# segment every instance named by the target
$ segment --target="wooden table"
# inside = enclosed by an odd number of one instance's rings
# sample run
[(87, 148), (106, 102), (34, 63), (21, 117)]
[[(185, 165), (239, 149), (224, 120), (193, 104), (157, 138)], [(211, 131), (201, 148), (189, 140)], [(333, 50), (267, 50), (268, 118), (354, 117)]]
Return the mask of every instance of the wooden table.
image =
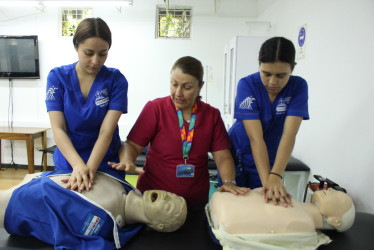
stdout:
[[(41, 137), (42, 139), (42, 149), (46, 149), (46, 131), (50, 129), (50, 128), (23, 127), (0, 127), (0, 169), (1, 167), (1, 139), (14, 140), (25, 140), (26, 142), (27, 151), (28, 165), (28, 169), (29, 173), (34, 173), (34, 139)], [(46, 153), (43, 158), (43, 168), (44, 172), (47, 168)]]

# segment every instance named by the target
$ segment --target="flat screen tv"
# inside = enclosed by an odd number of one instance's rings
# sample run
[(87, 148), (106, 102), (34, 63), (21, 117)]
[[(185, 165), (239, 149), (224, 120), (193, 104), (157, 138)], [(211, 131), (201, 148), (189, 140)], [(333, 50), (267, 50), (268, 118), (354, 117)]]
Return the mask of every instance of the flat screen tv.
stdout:
[(0, 78), (6, 78), (10, 79), (17, 78), (23, 78), (40, 79), (39, 65), (38, 44), (38, 36), (12, 36), (0, 35)]

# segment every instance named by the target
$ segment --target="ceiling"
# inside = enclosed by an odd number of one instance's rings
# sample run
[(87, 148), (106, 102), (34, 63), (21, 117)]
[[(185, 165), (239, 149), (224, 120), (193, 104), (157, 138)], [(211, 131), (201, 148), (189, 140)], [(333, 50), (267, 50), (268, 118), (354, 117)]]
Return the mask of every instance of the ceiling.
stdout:
[[(198, 16), (212, 16), (225, 17), (248, 18), (257, 18), (270, 6), (277, 0), (169, 0), (169, 5), (176, 5), (191, 6), (193, 10), (193, 15)], [(13, 20), (28, 16), (41, 14), (43, 10), (33, 7), (1, 7), (1, 0), (0, 3), (0, 24)], [(133, 6), (128, 7), (128, 12), (134, 12), (133, 15), (137, 15), (136, 12), (140, 15), (148, 13), (154, 13), (155, 9), (155, 5), (161, 5), (165, 4), (164, 0), (133, 0)], [(17, 8), (17, 12), (13, 10)]]
[[(223, 17), (234, 17), (253, 18), (257, 17), (277, 0), (169, 0), (169, 5), (181, 5), (192, 6), (194, 15), (213, 15)], [(163, 4), (165, 0), (157, 0), (158, 4)], [(139, 0), (135, 0), (134, 4), (138, 4)]]

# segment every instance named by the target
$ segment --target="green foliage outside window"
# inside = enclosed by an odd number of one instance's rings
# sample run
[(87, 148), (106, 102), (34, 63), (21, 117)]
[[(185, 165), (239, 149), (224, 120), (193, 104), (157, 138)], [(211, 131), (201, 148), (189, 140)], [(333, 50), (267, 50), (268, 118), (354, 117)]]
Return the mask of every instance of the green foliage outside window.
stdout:
[(81, 20), (86, 19), (84, 18), (92, 17), (92, 9), (90, 8), (66, 8), (62, 10), (62, 36), (73, 36), (77, 27)]
[(158, 37), (173, 38), (190, 38), (190, 21), (191, 9), (183, 8), (179, 8), (181, 9), (176, 8), (171, 10), (168, 8), (163, 8), (163, 9), (159, 7), (158, 18), (159, 22), (158, 23)]

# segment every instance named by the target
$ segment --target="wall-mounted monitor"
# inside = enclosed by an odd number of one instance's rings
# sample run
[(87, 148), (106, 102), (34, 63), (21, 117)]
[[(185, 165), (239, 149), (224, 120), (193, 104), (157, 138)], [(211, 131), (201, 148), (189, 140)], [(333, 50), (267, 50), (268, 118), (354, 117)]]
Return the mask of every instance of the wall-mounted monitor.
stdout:
[(17, 78), (23, 78), (40, 79), (39, 65), (38, 44), (38, 36), (12, 36), (0, 35), (0, 78), (6, 78), (10, 79)]

